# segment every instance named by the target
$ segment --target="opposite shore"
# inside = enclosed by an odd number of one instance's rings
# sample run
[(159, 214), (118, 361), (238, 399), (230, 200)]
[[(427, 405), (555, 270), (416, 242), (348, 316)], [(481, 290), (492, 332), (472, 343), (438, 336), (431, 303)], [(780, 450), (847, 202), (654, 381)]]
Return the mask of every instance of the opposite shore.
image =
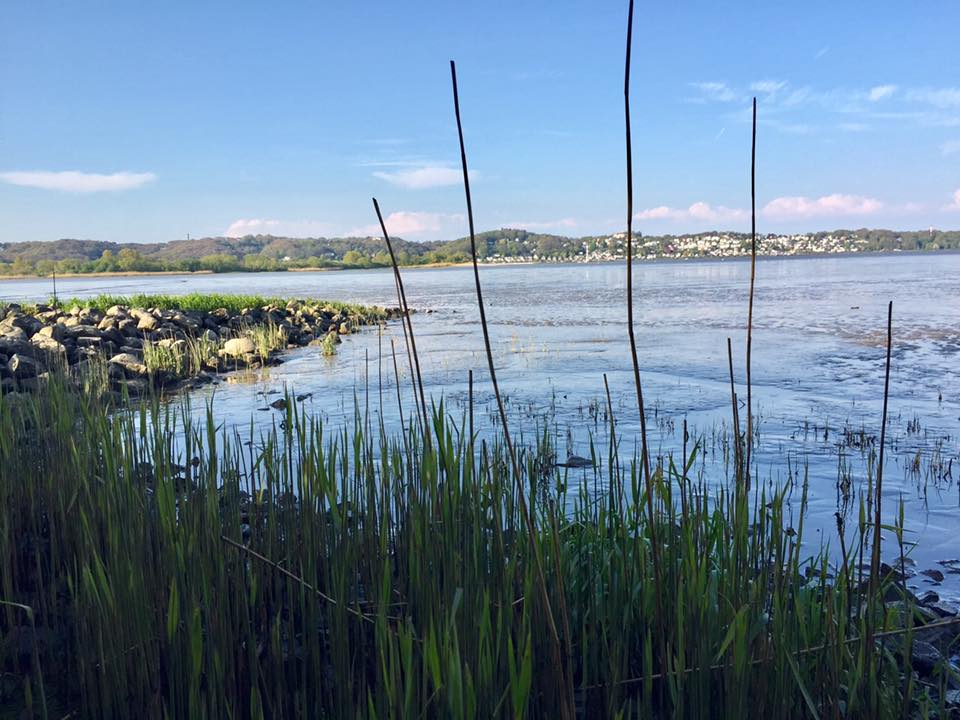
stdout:
[[(56, 279), (185, 276), (197, 276), (239, 274), (342, 272), (360, 270), (387, 270), (391, 265), (377, 264), (333, 267), (300, 267), (257, 269), (231, 269), (220, 271), (205, 269), (198, 270), (114, 271), (55, 273)], [(885, 257), (960, 253), (960, 249), (949, 248), (934, 250), (895, 250), (799, 253), (795, 254), (757, 254), (758, 262), (773, 260), (795, 260), (825, 258), (845, 259), (864, 256)], [(625, 258), (616, 257), (594, 260), (572, 259), (549, 259), (511, 258), (478, 262), (479, 267), (547, 265), (607, 265), (625, 262)], [(717, 262), (750, 262), (750, 254), (719, 256), (715, 255), (639, 257), (634, 259), (634, 263)], [(401, 265), (402, 270), (439, 269), (473, 266), (470, 261), (458, 262), (443, 262)], [(13, 275), (0, 275), (0, 282), (11, 281), (52, 279), (53, 275), (17, 274)]]

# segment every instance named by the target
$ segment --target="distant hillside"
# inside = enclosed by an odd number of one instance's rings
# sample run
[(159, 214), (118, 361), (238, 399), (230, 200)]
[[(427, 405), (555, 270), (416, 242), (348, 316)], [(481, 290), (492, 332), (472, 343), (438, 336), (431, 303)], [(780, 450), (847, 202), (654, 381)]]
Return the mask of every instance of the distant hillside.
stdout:
[[(273, 271), (306, 268), (354, 268), (387, 266), (391, 262), (381, 237), (315, 238), (291, 238), (266, 235), (253, 235), (240, 238), (212, 237), (152, 244), (120, 243), (76, 239), (0, 244), (0, 275), (36, 275), (128, 271)], [(769, 234), (758, 236), (760, 254), (777, 255), (885, 251), (960, 249), (960, 231), (898, 231), (861, 229), (787, 235)], [(625, 234), (573, 238), (506, 228), (477, 235), (478, 255), (486, 262), (589, 262), (623, 259), (625, 250)], [(637, 236), (635, 250), (639, 259), (739, 256), (749, 252), (749, 234), (714, 231), (687, 235)], [(469, 259), (469, 238), (418, 243), (396, 238), (393, 245), (399, 262), (404, 265), (463, 262)]]

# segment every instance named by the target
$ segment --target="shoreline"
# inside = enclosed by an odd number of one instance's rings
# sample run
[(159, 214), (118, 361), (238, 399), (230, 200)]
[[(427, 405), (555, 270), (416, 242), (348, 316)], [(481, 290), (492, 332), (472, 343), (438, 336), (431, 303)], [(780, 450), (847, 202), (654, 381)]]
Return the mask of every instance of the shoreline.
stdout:
[[(232, 271), (220, 273), (210, 270), (184, 271), (177, 270), (161, 271), (119, 271), (57, 274), (57, 279), (187, 276), (228, 275), (249, 275), (289, 273), (340, 272), (380, 270), (391, 271), (391, 265), (363, 267), (319, 267), (289, 268), (281, 270), (266, 270)], [(911, 256), (954, 254), (960, 253), (960, 247), (936, 250), (890, 250), (830, 253), (807, 253), (786, 255), (757, 254), (757, 261), (835, 258)], [(521, 266), (540, 265), (548, 266), (569, 265), (604, 265), (624, 263), (625, 257), (607, 260), (592, 261), (536, 260), (520, 260), (513, 262), (478, 262), (479, 267)], [(708, 255), (685, 257), (662, 256), (648, 259), (637, 259), (634, 264), (690, 262), (742, 262), (751, 260), (749, 254), (731, 256), (712, 256)], [(472, 267), (472, 261), (401, 265), (401, 270), (440, 269), (456, 267)], [(0, 281), (50, 280), (52, 275), (0, 275)]]

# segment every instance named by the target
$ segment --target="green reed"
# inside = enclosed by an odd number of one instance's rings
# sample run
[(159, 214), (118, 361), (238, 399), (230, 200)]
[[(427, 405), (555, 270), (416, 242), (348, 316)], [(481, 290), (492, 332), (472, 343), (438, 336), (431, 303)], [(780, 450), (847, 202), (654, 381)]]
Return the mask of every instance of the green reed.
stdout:
[[(858, 546), (838, 571), (802, 546), (806, 480), (795, 487), (758, 483), (749, 498), (734, 479), (712, 486), (694, 472), (700, 447), (653, 467), (654, 530), (650, 526), (640, 459), (621, 458), (587, 471), (548, 470), (543, 460), (555, 452), (547, 433), (519, 453), (520, 483), (500, 440), (480, 441), (465, 431), (472, 418), (453, 419), (442, 404), (434, 408), (428, 444), (414, 419), (402, 434), (374, 431), (359, 411), (351, 427), (328, 429), (293, 400), (267, 433), (228, 430), (208, 412), (195, 420), (185, 399), (167, 405), (154, 401), (108, 413), (95, 396), (82, 396), (54, 377), (40, 394), (0, 400), (0, 702), (41, 717), (43, 697), (53, 712), (81, 717), (545, 717), (559, 711), (555, 671), (532, 552), (541, 552), (552, 607), (564, 607), (577, 714), (583, 717), (903, 716), (924, 704), (923, 689), (906, 681), (898, 655), (860, 641), (869, 617), (880, 634), (904, 620), (883, 608), (880, 597), (896, 590), (886, 578), (871, 595), (856, 571)], [(536, 519), (534, 537), (520, 514), (519, 487)], [(871, 533), (870, 501), (861, 505), (861, 538)], [(660, 581), (654, 581), (653, 537), (659, 545)], [(863, 655), (874, 658), (876, 676), (866, 676)], [(657, 652), (659, 625), (665, 636), (664, 653)], [(32, 630), (19, 606), (31, 608)]]
[(328, 307), (334, 311), (345, 311), (348, 315), (374, 319), (384, 316), (381, 309), (343, 302), (304, 298), (297, 299), (237, 294), (199, 293), (179, 294), (137, 294), (121, 296), (103, 294), (87, 298), (76, 298), (58, 299), (56, 304), (66, 309), (74, 307), (97, 309), (103, 312), (115, 305), (145, 309), (178, 310), (186, 312), (209, 312), (223, 308), (233, 313), (240, 313), (243, 309), (258, 308), (271, 305), (283, 308), (289, 302), (306, 303)]

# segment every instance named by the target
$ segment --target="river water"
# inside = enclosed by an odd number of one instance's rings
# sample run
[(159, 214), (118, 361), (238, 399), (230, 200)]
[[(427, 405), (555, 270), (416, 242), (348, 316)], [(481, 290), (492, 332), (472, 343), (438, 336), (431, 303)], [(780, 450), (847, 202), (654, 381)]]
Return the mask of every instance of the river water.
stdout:
[[(809, 472), (809, 513), (805, 535), (811, 551), (822, 542), (837, 546), (835, 516), (839, 508), (853, 526), (866, 480), (869, 451), (857, 446), (879, 435), (883, 390), (887, 302), (893, 301), (894, 324), (887, 454), (884, 480), (885, 522), (893, 522), (898, 500), (903, 502), (916, 570), (937, 569), (947, 574), (941, 585), (919, 573), (908, 581), (920, 591), (932, 587), (945, 598), (960, 600), (960, 572), (938, 563), (960, 556), (960, 252), (763, 259), (758, 262), (752, 368), (755, 413), (760, 417), (757, 466), (761, 479), (783, 483), (792, 469)], [(603, 375), (607, 376), (623, 453), (632, 454), (639, 433), (625, 318), (625, 268), (621, 264), (488, 266), (480, 269), (500, 386), (508, 399), (513, 426), (530, 438), (546, 413), (560, 453), (588, 455), (591, 437), (605, 461), (607, 437)], [(653, 450), (666, 455), (681, 448), (683, 421), (708, 449), (702, 471), (719, 479), (724, 472), (715, 439), (729, 430), (731, 414), (727, 338), (732, 338), (737, 392), (744, 399), (745, 334), (750, 264), (745, 260), (650, 262), (635, 268), (636, 333)], [(227, 423), (268, 427), (277, 417), (265, 408), (273, 390), (312, 393), (306, 407), (334, 425), (352, 419), (356, 402), (382, 414), (387, 425), (398, 423), (391, 339), (396, 343), (401, 388), (408, 413), (414, 408), (401, 327), (396, 322), (381, 332), (371, 328), (346, 339), (335, 358), (323, 358), (318, 347), (289, 351), (286, 363), (237, 382), (225, 382), (196, 392), (196, 409), (212, 399), (215, 413)], [(468, 372), (473, 369), (480, 422), (494, 415), (470, 267), (402, 271), (409, 304), (418, 310), (413, 322), (427, 392), (460, 416), (466, 398)], [(397, 305), (392, 273), (387, 270), (341, 272), (142, 276), (58, 279), (59, 295), (210, 292), (322, 298), (385, 305)], [(49, 280), (0, 281), (0, 299), (43, 299), (50, 295)], [(840, 471), (849, 478), (848, 504), (837, 486)], [(889, 533), (883, 554), (891, 559), (898, 552)]]

